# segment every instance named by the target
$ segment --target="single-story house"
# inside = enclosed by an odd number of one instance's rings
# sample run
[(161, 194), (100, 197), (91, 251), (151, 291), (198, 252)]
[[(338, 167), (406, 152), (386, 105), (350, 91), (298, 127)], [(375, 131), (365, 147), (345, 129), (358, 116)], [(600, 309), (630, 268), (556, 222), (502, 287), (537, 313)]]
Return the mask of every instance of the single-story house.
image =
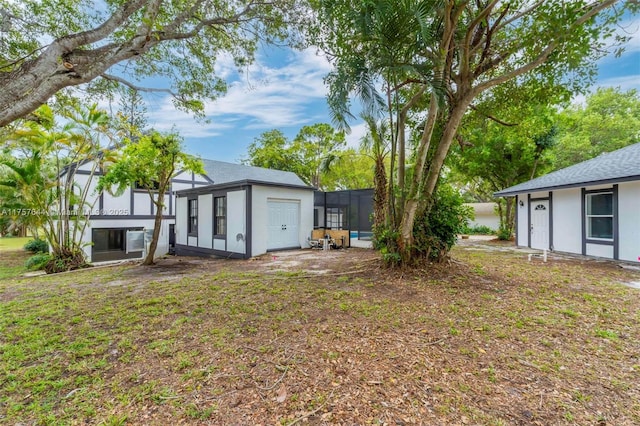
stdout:
[(497, 209), (497, 204), (492, 202), (486, 202), (482, 203), (467, 203), (464, 205), (471, 207), (474, 212), (474, 220), (469, 220), (468, 227), (485, 226), (495, 231), (499, 230), (500, 224), (500, 219), (496, 209)]
[(175, 236), (176, 240), (175, 251), (177, 255), (197, 255), (222, 256), (232, 258), (249, 258), (274, 250), (308, 247), (308, 240), (313, 229), (314, 207), (314, 188), (306, 185), (295, 173), (245, 166), (227, 164), (227, 168), (217, 168), (225, 177), (213, 178), (215, 184), (178, 191), (176, 197)]
[(516, 245), (526, 247), (636, 262), (640, 262), (640, 142), (626, 147), (497, 192), (495, 196), (516, 197)]

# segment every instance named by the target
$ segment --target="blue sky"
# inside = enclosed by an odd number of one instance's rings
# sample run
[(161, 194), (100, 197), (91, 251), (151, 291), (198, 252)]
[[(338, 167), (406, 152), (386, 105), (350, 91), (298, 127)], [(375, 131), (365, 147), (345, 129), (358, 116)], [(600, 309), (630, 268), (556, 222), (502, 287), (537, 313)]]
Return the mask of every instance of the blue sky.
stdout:
[[(231, 59), (223, 57), (218, 59), (218, 71), (230, 84), (226, 95), (206, 105), (206, 114), (209, 119), (208, 123), (199, 122), (190, 115), (175, 110), (169, 97), (155, 95), (148, 98), (149, 124), (159, 130), (168, 131), (174, 128), (184, 137), (187, 152), (205, 158), (231, 162), (237, 162), (246, 157), (248, 145), (263, 132), (275, 128), (282, 130), (288, 137), (293, 138), (302, 126), (323, 122), (330, 123), (326, 97), (327, 90), (322, 79), (332, 69), (327, 61), (312, 48), (301, 52), (280, 48), (268, 48), (260, 51), (254, 64), (239, 73)], [(619, 87), (625, 91), (632, 88), (640, 89), (640, 18), (634, 17), (621, 25), (618, 32), (632, 37), (622, 57), (607, 56), (598, 62), (599, 72), (596, 87)], [(352, 132), (348, 137), (348, 142), (355, 146), (365, 131), (364, 124), (352, 123)], [(576, 97), (577, 102), (583, 102), (585, 97)]]

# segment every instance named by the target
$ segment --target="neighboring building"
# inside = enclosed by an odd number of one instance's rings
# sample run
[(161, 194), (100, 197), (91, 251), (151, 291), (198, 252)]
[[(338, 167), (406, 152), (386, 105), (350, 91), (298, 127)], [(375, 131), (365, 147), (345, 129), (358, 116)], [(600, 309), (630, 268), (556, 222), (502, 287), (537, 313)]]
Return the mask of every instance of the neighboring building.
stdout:
[(516, 245), (549, 250), (630, 261), (640, 262), (640, 143), (638, 143), (529, 181), (497, 192), (496, 196), (516, 196)]
[(495, 231), (499, 230), (500, 224), (500, 219), (497, 210), (497, 203), (485, 202), (487, 203), (468, 203), (464, 204), (474, 209), (474, 220), (469, 220), (468, 227), (485, 226)]
[(175, 250), (178, 255), (222, 256), (232, 258), (247, 258), (263, 254), (271, 250), (308, 247), (308, 239), (313, 229), (313, 187), (308, 187), (295, 173), (225, 163), (226, 167), (219, 166), (213, 170), (213, 185), (178, 191), (176, 203)]

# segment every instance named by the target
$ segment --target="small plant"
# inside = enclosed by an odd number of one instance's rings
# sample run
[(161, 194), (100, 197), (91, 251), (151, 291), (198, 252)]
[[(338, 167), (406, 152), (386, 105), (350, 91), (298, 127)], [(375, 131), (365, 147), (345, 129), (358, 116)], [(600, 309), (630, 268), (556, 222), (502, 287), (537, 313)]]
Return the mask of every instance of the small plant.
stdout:
[(24, 245), (24, 249), (33, 253), (47, 253), (49, 250), (49, 246), (46, 241), (39, 238), (34, 239), (30, 240)]
[(510, 240), (512, 237), (512, 232), (511, 230), (504, 227), (500, 227), (496, 234), (499, 240), (506, 241)]
[(43, 270), (48, 263), (51, 259), (51, 255), (48, 253), (38, 253), (28, 258), (25, 263), (26, 268), (33, 271), (38, 270)]
[(471, 227), (469, 227), (466, 223), (462, 231), (463, 234), (476, 235), (495, 235), (496, 231), (493, 229), (485, 225), (475, 225)]

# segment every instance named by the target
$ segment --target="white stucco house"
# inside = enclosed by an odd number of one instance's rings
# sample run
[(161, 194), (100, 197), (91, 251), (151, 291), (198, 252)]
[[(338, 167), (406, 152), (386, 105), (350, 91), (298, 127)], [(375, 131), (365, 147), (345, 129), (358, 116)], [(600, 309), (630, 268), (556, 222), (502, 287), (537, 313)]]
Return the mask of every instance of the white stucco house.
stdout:
[(516, 245), (540, 250), (545, 249), (640, 263), (640, 143), (638, 143), (523, 183), (497, 192), (496, 196), (516, 197)]
[[(74, 181), (78, 187), (84, 187), (90, 179), (88, 195), (86, 202), (89, 220), (81, 241), (88, 261), (93, 262), (141, 258), (144, 253), (138, 247), (132, 248), (132, 243), (127, 241), (127, 231), (152, 231), (154, 224), (155, 208), (146, 189), (130, 187), (120, 196), (114, 196), (106, 192), (96, 193), (95, 188), (102, 171), (96, 168), (93, 160), (68, 166), (75, 168)], [(211, 185), (220, 186), (232, 181), (265, 179), (268, 183), (304, 185), (298, 177), (292, 173), (205, 159), (203, 163), (205, 174), (200, 175), (189, 172), (179, 173), (171, 182), (169, 190), (165, 195), (165, 208), (156, 255), (164, 255), (176, 246), (179, 238), (180, 243), (184, 242), (182, 231), (177, 230), (176, 215), (183, 218), (187, 215), (186, 211), (178, 213), (184, 201), (175, 195), (178, 191), (195, 189)], [(235, 231), (235, 220), (241, 213), (235, 210), (237, 203), (232, 194), (228, 214), (226, 206), (217, 208), (224, 209), (230, 220), (230, 231)], [(207, 229), (207, 225), (202, 222), (200, 233)], [(257, 189), (255, 194), (260, 194), (262, 189)], [(206, 207), (203, 207), (202, 215), (206, 212)], [(65, 172), (59, 178), (65, 179)]]
[(274, 250), (308, 247), (308, 239), (314, 226), (314, 188), (306, 185), (295, 173), (245, 166), (230, 165), (224, 172), (224, 179), (213, 179), (215, 184), (177, 191), (175, 226), (176, 255), (222, 256), (232, 258), (249, 258)]
[(482, 203), (467, 203), (465, 204), (473, 209), (474, 213), (474, 219), (469, 221), (468, 225), (471, 227), (480, 226), (485, 226), (495, 231), (499, 230), (500, 223), (500, 219), (497, 213), (497, 204), (492, 202), (486, 202)]

